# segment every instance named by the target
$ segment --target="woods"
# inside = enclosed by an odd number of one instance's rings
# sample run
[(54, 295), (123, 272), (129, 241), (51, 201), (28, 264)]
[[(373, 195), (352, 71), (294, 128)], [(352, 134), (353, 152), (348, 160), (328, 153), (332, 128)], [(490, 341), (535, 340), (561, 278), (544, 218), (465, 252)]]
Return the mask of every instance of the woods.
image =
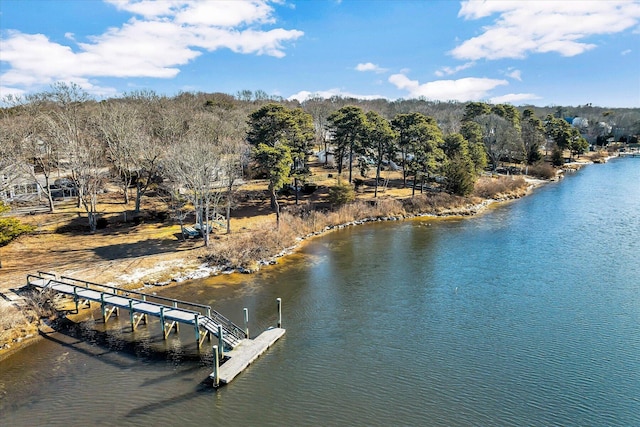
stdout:
[[(133, 201), (132, 217), (143, 214), (143, 199), (150, 194), (163, 199), (171, 216), (182, 224), (190, 211), (208, 246), (211, 221), (226, 221), (226, 233), (231, 233), (230, 219), (235, 205), (234, 195), (239, 185), (254, 178), (266, 178), (269, 200), (279, 225), (280, 217), (279, 195), (283, 190), (292, 191), (298, 204), (303, 186), (314, 181), (308, 164), (314, 153), (322, 157), (323, 167), (336, 171), (350, 185), (371, 181), (374, 199), (378, 199), (384, 171), (402, 170), (402, 187), (411, 187), (411, 197), (429, 190), (463, 196), (470, 194), (478, 177), (486, 172), (496, 173), (506, 166), (515, 171), (553, 160), (561, 164), (565, 150), (570, 160), (596, 144), (605, 141), (635, 142), (640, 131), (640, 112), (635, 109), (605, 110), (590, 106), (573, 108), (577, 126), (570, 124), (568, 108), (515, 107), (507, 104), (436, 102), (421, 100), (361, 100), (349, 98), (310, 98), (303, 103), (268, 96), (261, 92), (243, 91), (236, 96), (223, 94), (183, 93), (171, 98), (148, 91), (131, 92), (117, 98), (97, 100), (77, 85), (57, 83), (47, 92), (3, 100), (0, 160), (3, 198), (10, 202), (18, 187), (24, 193), (34, 193), (54, 213), (57, 199), (72, 197), (85, 214), (90, 232), (98, 228), (98, 201), (109, 187), (118, 186), (125, 207)], [(332, 194), (344, 193), (344, 182), (339, 182)]]

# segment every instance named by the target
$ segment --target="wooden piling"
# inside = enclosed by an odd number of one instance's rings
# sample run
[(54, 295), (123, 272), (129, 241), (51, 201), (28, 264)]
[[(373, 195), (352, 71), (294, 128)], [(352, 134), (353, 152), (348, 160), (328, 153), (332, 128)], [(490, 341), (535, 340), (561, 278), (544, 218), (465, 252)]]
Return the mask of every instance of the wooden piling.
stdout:
[(277, 324), (277, 328), (281, 328), (282, 326), (282, 300), (281, 298), (277, 298), (276, 300), (277, 302), (278, 320)]
[(244, 318), (245, 332), (247, 338), (251, 337), (250, 336), (249, 333), (249, 326), (248, 328), (249, 319), (248, 308), (244, 308), (243, 310), (244, 314)]
[(224, 357), (224, 346), (223, 333), (223, 329), (221, 325), (218, 325), (217, 329), (218, 333), (218, 340), (219, 356), (222, 361)]
[(218, 347), (219, 346), (215, 345), (212, 347), (213, 359), (213, 372), (211, 376), (213, 380), (213, 386), (217, 388), (219, 385), (220, 376), (219, 373), (219, 360)]

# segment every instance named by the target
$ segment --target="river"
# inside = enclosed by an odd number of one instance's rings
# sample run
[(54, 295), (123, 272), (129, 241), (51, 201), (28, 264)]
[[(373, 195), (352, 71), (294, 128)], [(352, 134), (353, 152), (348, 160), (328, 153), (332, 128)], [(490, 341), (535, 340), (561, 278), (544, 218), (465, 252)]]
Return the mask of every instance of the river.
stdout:
[(640, 426), (640, 159), (627, 158), (583, 168), (559, 182), (547, 184), (525, 198), (499, 206), (475, 218), (377, 223), (340, 230), (314, 239), (282, 263), (251, 276), (226, 276), (196, 281), (162, 290), (163, 295), (209, 304), (242, 326), (242, 307), (249, 308), (252, 335), (276, 323), (276, 297), (283, 299), (283, 325), (286, 335), (230, 384), (215, 391), (204, 382), (211, 370), (210, 350), (196, 351), (192, 329), (184, 326), (180, 333), (163, 342), (157, 321), (136, 331), (134, 340), (125, 323), (109, 323), (105, 332), (100, 321), (89, 321), (50, 335), (0, 364), (0, 425), (7, 426), (117, 425), (122, 426), (224, 425), (305, 426), (327, 425), (486, 426), (529, 425)]

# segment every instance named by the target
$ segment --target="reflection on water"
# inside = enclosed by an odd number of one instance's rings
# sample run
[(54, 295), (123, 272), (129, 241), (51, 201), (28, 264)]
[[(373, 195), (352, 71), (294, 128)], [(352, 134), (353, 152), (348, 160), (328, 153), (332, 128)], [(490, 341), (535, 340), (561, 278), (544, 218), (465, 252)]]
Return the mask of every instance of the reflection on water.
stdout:
[(250, 276), (218, 277), (164, 289), (164, 295), (209, 304), (241, 325), (243, 307), (249, 307), (252, 334), (276, 323), (276, 297), (282, 297), (286, 336), (228, 386), (214, 392), (205, 381), (211, 370), (209, 344), (198, 351), (192, 329), (184, 326), (164, 342), (157, 320), (131, 333), (126, 315), (104, 327), (100, 320), (79, 324), (50, 336), (0, 365), (0, 410), (9, 426), (64, 425), (76, 417), (91, 425), (186, 425), (222, 423), (232, 425), (640, 425), (640, 217), (640, 159), (625, 159), (587, 168), (560, 182), (541, 187), (534, 195), (470, 219), (412, 221), (368, 225), (334, 232), (314, 240), (280, 266)]

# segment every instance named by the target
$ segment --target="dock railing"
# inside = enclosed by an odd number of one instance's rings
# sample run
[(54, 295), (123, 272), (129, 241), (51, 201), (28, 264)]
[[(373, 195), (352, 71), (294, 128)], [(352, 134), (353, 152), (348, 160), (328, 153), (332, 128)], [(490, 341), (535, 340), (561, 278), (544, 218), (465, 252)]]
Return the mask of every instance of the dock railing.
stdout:
[(140, 291), (123, 289), (116, 287), (64, 276), (60, 276), (59, 283), (74, 284), (87, 288), (97, 288), (109, 291), (115, 295), (125, 296), (126, 297), (131, 296), (138, 297), (145, 301), (152, 301), (175, 308), (183, 308), (189, 310), (196, 311), (203, 315), (209, 316), (209, 312), (212, 311), (210, 306), (161, 296), (145, 293)]
[(66, 276), (58, 276), (52, 273), (38, 271), (37, 275), (31, 274), (27, 274), (27, 284), (32, 284), (30, 280), (43, 280), (47, 282), (42, 288), (47, 288), (52, 284), (56, 283), (89, 289), (103, 293), (109, 293), (114, 295), (133, 298), (173, 308), (179, 308), (186, 311), (192, 311), (213, 320), (217, 324), (222, 326), (225, 334), (229, 334), (239, 340), (247, 338), (246, 332), (227, 318), (207, 305), (150, 294), (135, 290), (129, 290), (70, 277)]

